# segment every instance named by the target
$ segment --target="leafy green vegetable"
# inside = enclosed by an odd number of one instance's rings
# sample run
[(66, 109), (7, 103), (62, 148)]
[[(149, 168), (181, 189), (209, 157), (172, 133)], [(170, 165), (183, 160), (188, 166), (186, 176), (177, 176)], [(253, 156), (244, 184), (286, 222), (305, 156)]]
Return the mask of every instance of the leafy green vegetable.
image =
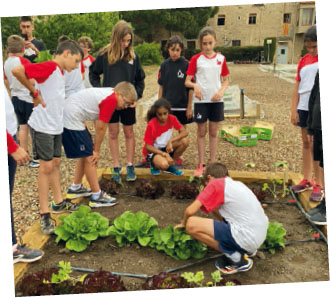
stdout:
[(53, 56), (51, 55), (49, 50), (44, 50), (46, 51), (40, 51), (37, 58), (35, 60), (36, 63), (39, 63), (52, 60), (53, 58)]
[(269, 248), (269, 252), (272, 254), (275, 254), (275, 248), (281, 247), (284, 248), (285, 246), (285, 241), (284, 236), (286, 235), (286, 231), (283, 227), (281, 223), (275, 222), (269, 222), (266, 239), (265, 240), (261, 247), (262, 248)]
[(61, 240), (66, 241), (66, 249), (73, 250), (79, 252), (85, 250), (90, 243), (95, 240), (99, 237), (104, 237), (109, 236), (110, 232), (109, 224), (109, 220), (98, 213), (94, 212), (90, 213), (91, 209), (89, 206), (81, 205), (78, 210), (74, 212), (69, 215), (58, 217), (64, 223), (56, 227), (55, 234), (57, 235), (56, 242), (57, 244)]
[(183, 277), (189, 283), (191, 283), (200, 287), (204, 286), (203, 285), (204, 275), (203, 271), (198, 271), (198, 272), (194, 274), (193, 272), (185, 272), (180, 276)]

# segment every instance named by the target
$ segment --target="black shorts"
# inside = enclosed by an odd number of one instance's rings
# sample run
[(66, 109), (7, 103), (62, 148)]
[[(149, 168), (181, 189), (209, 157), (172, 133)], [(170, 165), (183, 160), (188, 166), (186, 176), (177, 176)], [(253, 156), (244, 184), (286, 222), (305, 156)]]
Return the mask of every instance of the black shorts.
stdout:
[[(153, 158), (158, 154), (153, 153), (149, 153), (146, 157), (146, 161), (151, 163), (153, 160)], [(158, 149), (166, 153), (166, 147), (162, 148), (160, 148)], [(174, 152), (170, 152), (172, 153), (169, 153), (169, 154), (173, 159)]]
[(110, 123), (117, 123), (120, 121), (124, 125), (128, 126), (133, 125), (136, 123), (136, 109), (134, 108), (127, 108), (125, 109), (119, 110), (115, 110), (109, 122)]
[(319, 161), (320, 165), (320, 167), (324, 168), (323, 159), (323, 154), (322, 135), (322, 130), (314, 130), (313, 145), (313, 157), (314, 161)]
[(30, 128), (30, 132), (32, 140), (33, 158), (37, 160), (39, 159), (45, 161), (50, 161), (54, 158), (59, 158), (61, 157), (62, 149), (62, 136), (61, 134), (57, 135), (53, 135), (45, 133), (35, 131), (34, 129)]
[(82, 158), (90, 156), (94, 155), (93, 154), (93, 142), (90, 134), (88, 130), (86, 129), (82, 131), (74, 130), (72, 130), (64, 128), (62, 136), (62, 142), (67, 158)]
[(297, 110), (299, 117), (299, 121), (297, 125), (302, 128), (307, 128), (308, 111), (302, 110)]
[(19, 97), (13, 96), (12, 99), (12, 101), (14, 108), (15, 113), (17, 117), (18, 123), (20, 125), (26, 125), (33, 110), (34, 105), (32, 104), (34, 103), (29, 103), (18, 98)]
[(219, 122), (224, 120), (224, 103), (222, 102), (216, 102), (212, 103), (200, 103), (194, 104), (194, 121), (198, 123), (204, 123), (208, 120), (214, 122)]
[(186, 112), (185, 110), (179, 111), (175, 110), (173, 111), (172, 109), (171, 113), (175, 116), (176, 116), (179, 122), (183, 125), (189, 124), (193, 122), (193, 117), (189, 119), (186, 116)]

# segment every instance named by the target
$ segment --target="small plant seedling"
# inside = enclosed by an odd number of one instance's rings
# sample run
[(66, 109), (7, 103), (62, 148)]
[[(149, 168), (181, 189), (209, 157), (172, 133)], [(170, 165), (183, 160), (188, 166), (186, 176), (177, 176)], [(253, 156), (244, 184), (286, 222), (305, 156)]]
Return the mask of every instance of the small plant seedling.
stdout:
[[(281, 197), (283, 198), (289, 194), (290, 192), (290, 191), (287, 186), (288, 180), (288, 163), (286, 161), (282, 161), (274, 163), (275, 169), (278, 168), (282, 167), (283, 169), (283, 180), (280, 181), (282, 182), (278, 184), (283, 184), (283, 191)], [(279, 178), (278, 180), (280, 180)]]
[(286, 230), (284, 229), (282, 224), (277, 222), (269, 222), (267, 231), (267, 235), (265, 240), (261, 247), (262, 248), (268, 248), (268, 249), (271, 254), (275, 254), (275, 248), (281, 247), (284, 248), (285, 246), (285, 241), (284, 237), (286, 234)]
[(192, 272), (185, 272), (180, 276), (183, 277), (189, 283), (191, 283), (199, 287), (202, 287), (203, 285), (204, 275), (203, 271), (200, 271), (195, 274)]
[(251, 162), (250, 163), (246, 163), (245, 166), (247, 167), (254, 168), (255, 166), (255, 164)]

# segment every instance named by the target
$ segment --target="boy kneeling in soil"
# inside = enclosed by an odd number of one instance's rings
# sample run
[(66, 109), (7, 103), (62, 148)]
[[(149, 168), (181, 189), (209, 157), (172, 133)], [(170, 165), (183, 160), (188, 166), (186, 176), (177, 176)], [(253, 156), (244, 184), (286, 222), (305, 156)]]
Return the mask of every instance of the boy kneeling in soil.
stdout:
[[(209, 165), (204, 172), (204, 178), (207, 184), (205, 188), (191, 205), (186, 208), (182, 222), (174, 228), (180, 228), (185, 227), (187, 232), (194, 238), (212, 248), (225, 254), (215, 262), (216, 267), (224, 274), (230, 274), (250, 270), (254, 262), (249, 258), (255, 255), (258, 248), (265, 241), (268, 225), (268, 219), (263, 210), (261, 205), (251, 190), (241, 182), (232, 180), (228, 175), (228, 171), (226, 167), (220, 163), (216, 162)], [(207, 214), (212, 212), (217, 220), (193, 216), (200, 209)]]
[[(137, 99), (137, 94), (133, 85), (128, 82), (120, 82), (113, 88), (92, 88), (84, 89), (68, 97), (65, 102), (64, 117), (64, 129), (62, 137), (62, 141), (67, 158), (76, 158), (78, 159), (75, 171), (73, 184), (67, 191), (68, 198), (75, 198), (85, 196), (92, 196), (89, 203), (90, 207), (97, 207), (112, 206), (117, 204), (117, 200), (102, 192), (98, 182), (96, 167), (99, 157), (100, 147), (107, 129), (107, 125), (114, 111), (125, 109), (134, 104)], [(93, 148), (93, 142), (90, 133), (85, 125), (85, 121), (96, 121), (95, 143)], [(92, 190), (85, 189), (81, 184), (84, 173)]]

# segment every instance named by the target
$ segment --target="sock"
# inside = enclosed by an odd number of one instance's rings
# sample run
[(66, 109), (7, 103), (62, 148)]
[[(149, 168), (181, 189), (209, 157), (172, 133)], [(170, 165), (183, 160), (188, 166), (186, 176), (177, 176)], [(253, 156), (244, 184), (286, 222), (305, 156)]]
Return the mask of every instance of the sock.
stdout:
[(81, 184), (75, 184), (73, 183), (70, 188), (75, 191), (79, 189), (80, 187), (81, 189)]
[(236, 263), (240, 261), (241, 259), (241, 253), (237, 251), (232, 254), (226, 254), (226, 253), (224, 254), (234, 262)]
[(133, 164), (129, 162), (128, 161), (127, 166), (132, 166)]
[(12, 248), (12, 249), (14, 253), (17, 249), (17, 246), (18, 244), (17, 243), (13, 245)]
[(99, 198), (99, 197), (102, 193), (101, 190), (98, 192), (92, 193), (92, 194), (91, 198), (95, 200)]

